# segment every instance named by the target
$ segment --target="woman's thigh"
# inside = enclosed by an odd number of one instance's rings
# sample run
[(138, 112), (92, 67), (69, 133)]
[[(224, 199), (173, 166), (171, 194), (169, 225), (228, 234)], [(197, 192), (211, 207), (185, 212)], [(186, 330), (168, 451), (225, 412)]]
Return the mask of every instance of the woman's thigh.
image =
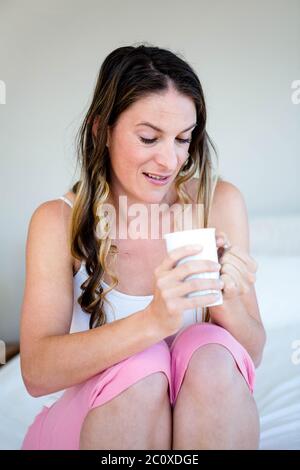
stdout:
[(144, 378), (157, 372), (163, 372), (167, 377), (169, 386), (168, 391), (171, 400), (172, 387), (170, 366), (171, 362), (170, 351), (165, 341), (161, 341), (139, 353), (129, 357), (82, 383), (67, 389), (61, 398), (49, 408), (45, 406), (28, 429), (22, 445), (22, 450), (55, 449), (79, 449), (81, 427), (89, 411), (108, 402)]

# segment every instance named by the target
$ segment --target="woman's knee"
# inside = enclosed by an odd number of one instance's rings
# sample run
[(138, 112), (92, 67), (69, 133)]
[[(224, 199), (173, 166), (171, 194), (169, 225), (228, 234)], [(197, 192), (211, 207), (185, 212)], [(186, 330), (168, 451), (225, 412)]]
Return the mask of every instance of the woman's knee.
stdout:
[(145, 402), (148, 404), (151, 402), (155, 403), (165, 399), (168, 394), (168, 390), (169, 384), (167, 376), (164, 372), (155, 372), (145, 377), (134, 384), (129, 388), (126, 395), (139, 401)]
[(215, 394), (219, 392), (223, 395), (227, 390), (230, 391), (234, 385), (236, 381), (244, 381), (238, 368), (234, 358), (229, 350), (220, 344), (206, 344), (206, 345), (199, 347), (193, 354), (189, 362), (185, 377), (185, 383), (198, 391), (202, 391), (202, 393), (214, 391)]
[[(107, 402), (91, 409), (87, 414), (81, 426), (80, 441), (80, 448), (88, 448), (85, 446), (91, 446), (98, 445), (104, 434), (114, 435), (122, 431), (120, 423), (126, 423), (127, 437), (130, 440), (130, 427), (135, 431), (140, 428), (141, 438), (145, 435), (148, 440), (148, 431), (155, 428), (154, 424), (162, 414), (170, 405), (168, 397), (168, 377), (162, 372), (157, 372), (147, 376), (135, 383)], [(122, 439), (126, 439), (123, 435)]]
[(168, 379), (165, 373), (160, 371), (150, 374), (134, 383), (113, 397), (112, 399), (100, 406), (100, 408), (104, 407), (109, 408), (113, 411), (122, 413), (122, 410), (128, 411), (133, 408), (142, 409), (145, 413), (147, 409), (152, 410), (156, 409), (158, 404), (165, 400), (168, 395), (168, 386), (169, 384)]

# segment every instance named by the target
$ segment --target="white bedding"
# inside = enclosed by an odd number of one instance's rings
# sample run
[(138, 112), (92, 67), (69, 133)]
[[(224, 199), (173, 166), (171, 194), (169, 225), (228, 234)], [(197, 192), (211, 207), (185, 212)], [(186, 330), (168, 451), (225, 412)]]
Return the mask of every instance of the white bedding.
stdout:
[[(296, 341), (300, 350), (300, 318), (298, 293), (299, 289), (300, 256), (253, 255), (258, 262), (259, 268), (257, 275), (256, 290), (260, 309), (267, 332), (267, 342), (262, 363), (256, 371), (256, 383), (254, 395), (259, 409), (261, 424), (261, 430), (260, 449), (300, 449), (300, 352), (297, 354)], [(21, 379), (19, 355), (0, 369), (0, 449), (19, 449), (27, 428), (31, 423), (42, 406), (52, 402), (51, 396), (33, 398), (27, 392)]]

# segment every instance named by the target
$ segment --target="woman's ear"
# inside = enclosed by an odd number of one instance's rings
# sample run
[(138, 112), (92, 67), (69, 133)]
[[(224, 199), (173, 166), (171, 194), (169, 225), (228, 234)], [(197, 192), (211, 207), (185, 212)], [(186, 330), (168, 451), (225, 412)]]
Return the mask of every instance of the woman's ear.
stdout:
[[(95, 139), (97, 134), (99, 122), (100, 117), (98, 114), (94, 119), (94, 121), (92, 127), (92, 132)], [(107, 137), (107, 141), (106, 146), (109, 146), (110, 136), (110, 130), (108, 126)]]
[(94, 119), (92, 127), (92, 132), (94, 137), (96, 138), (98, 128), (99, 120), (100, 116), (96, 116)]
[(108, 148), (110, 144), (111, 134), (111, 130), (109, 126), (107, 128), (107, 140), (106, 145)]

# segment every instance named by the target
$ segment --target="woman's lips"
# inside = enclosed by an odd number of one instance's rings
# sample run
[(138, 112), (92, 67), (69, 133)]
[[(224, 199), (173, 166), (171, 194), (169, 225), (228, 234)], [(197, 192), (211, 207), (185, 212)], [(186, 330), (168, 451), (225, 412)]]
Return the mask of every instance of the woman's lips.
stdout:
[(143, 173), (147, 181), (155, 185), (161, 186), (166, 185), (169, 181), (171, 177), (171, 175), (162, 179), (155, 179), (148, 176), (147, 175), (146, 173)]

